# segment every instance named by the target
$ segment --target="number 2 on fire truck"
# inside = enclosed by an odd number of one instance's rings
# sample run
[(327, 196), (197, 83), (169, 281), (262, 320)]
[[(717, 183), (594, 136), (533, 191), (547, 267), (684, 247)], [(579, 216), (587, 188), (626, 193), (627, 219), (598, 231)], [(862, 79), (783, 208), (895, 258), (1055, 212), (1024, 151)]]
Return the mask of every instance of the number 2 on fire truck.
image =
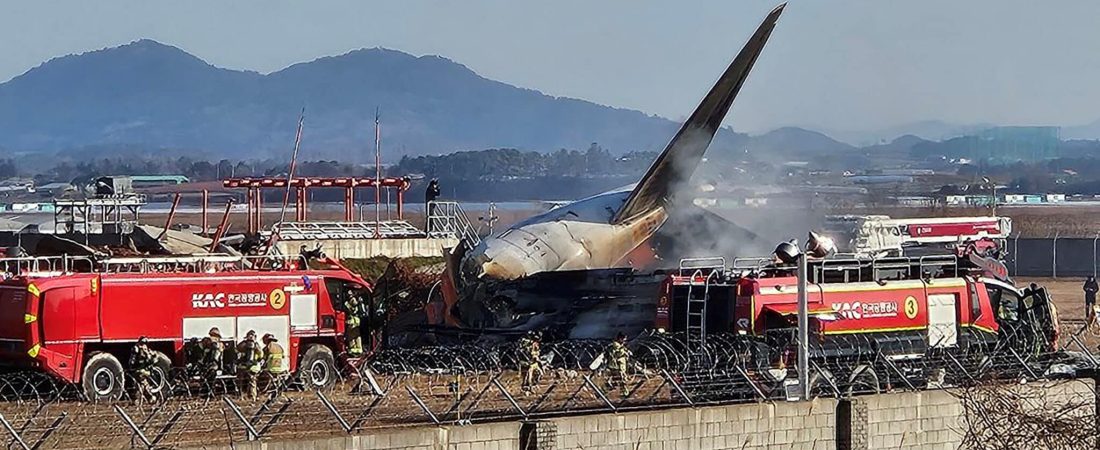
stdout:
[(277, 289), (272, 290), (269, 296), (269, 301), (272, 308), (276, 310), (279, 310), (283, 308), (286, 302), (286, 296), (285, 292), (281, 289), (275, 288)]
[(915, 319), (917, 315), (918, 311), (918, 303), (916, 298), (912, 296), (906, 297), (904, 310), (905, 314), (908, 319)]

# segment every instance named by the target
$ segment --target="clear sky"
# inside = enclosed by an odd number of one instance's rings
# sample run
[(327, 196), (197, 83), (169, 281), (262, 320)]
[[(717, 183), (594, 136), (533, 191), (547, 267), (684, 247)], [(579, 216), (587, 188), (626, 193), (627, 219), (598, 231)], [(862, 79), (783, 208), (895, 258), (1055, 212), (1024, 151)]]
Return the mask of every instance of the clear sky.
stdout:
[[(556, 95), (575, 97), (677, 119), (685, 117), (776, 1), (740, 0), (645, 1), (633, 0), (565, 0), (543, 1), (496, 0), (294, 1), (277, 0), (155, 1), (10, 1), (5, 1), (0, 18), (0, 80), (7, 80), (54, 56), (119, 45), (144, 37), (175, 45), (220, 67), (270, 72), (294, 63), (365, 47), (387, 47), (415, 54), (439, 54), (464, 64), (487, 77)], [(726, 123), (739, 130), (756, 132), (784, 125), (802, 125), (828, 130), (868, 130), (928, 119), (967, 123), (1080, 125), (1100, 118), (1100, 0), (880, 1), (792, 0)]]

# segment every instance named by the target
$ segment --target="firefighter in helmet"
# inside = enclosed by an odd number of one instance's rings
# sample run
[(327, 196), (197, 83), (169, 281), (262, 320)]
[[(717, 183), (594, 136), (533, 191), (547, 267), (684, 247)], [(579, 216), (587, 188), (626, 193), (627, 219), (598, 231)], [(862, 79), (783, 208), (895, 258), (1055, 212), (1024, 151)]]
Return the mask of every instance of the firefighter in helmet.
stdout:
[(520, 367), (522, 379), (522, 389), (524, 393), (530, 393), (533, 386), (538, 383), (538, 379), (541, 372), (540, 362), (541, 354), (540, 343), (542, 334), (537, 331), (531, 330), (524, 337), (520, 339), (518, 349), (519, 350), (518, 361)]
[(148, 338), (142, 335), (133, 348), (130, 356), (129, 365), (135, 375), (138, 392), (136, 399), (137, 403), (141, 404), (147, 399), (151, 400), (156, 399), (153, 390), (152, 373), (156, 365), (157, 359), (156, 353), (148, 347)]
[(207, 378), (215, 378), (221, 374), (224, 349), (221, 332), (216, 326), (209, 330), (207, 337), (203, 339), (203, 369)]
[(241, 392), (246, 394), (250, 399), (255, 400), (258, 396), (258, 377), (262, 367), (264, 354), (256, 340), (256, 332), (250, 329), (246, 334), (245, 338), (236, 346), (236, 352), (238, 364), (237, 369)]
[(608, 360), (608, 364), (612, 374), (612, 383), (618, 385), (621, 394), (625, 396), (627, 393), (627, 375), (629, 360), (631, 353), (626, 344), (626, 335), (620, 331), (612, 343), (607, 348), (605, 352), (605, 356)]
[(263, 354), (263, 373), (267, 380), (267, 390), (280, 391), (284, 382), (288, 371), (284, 359), (285, 351), (273, 334), (268, 333), (263, 336), (262, 341), (264, 345)]
[(186, 370), (188, 376), (195, 376), (202, 373), (203, 358), (205, 353), (204, 344), (198, 337), (191, 337), (184, 347), (184, 353), (186, 361)]
[(345, 304), (345, 336), (348, 355), (352, 357), (359, 357), (364, 353), (361, 332), (361, 320), (365, 313), (365, 301), (361, 298), (362, 290), (350, 290)]

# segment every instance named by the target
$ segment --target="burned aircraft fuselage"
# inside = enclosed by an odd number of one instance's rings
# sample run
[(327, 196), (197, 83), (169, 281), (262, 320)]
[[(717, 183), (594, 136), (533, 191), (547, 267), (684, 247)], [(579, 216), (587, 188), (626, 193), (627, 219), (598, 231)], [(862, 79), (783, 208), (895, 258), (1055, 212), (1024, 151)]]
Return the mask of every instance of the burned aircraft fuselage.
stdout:
[(462, 275), (464, 279), (490, 282), (514, 280), (542, 272), (614, 267), (629, 264), (624, 258), (652, 235), (667, 217), (664, 208), (657, 208), (631, 221), (617, 224), (611, 223), (611, 219), (631, 194), (629, 188), (590, 197), (524, 220), (501, 233), (484, 240), (462, 258)]

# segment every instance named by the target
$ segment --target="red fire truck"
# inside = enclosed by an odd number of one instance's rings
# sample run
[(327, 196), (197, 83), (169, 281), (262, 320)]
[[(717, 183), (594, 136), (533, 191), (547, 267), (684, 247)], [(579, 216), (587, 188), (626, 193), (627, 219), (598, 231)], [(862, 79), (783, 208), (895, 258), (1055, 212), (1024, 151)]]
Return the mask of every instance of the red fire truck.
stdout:
[[(832, 383), (841, 387), (861, 384), (875, 390), (890, 377), (911, 376), (914, 384), (926, 377), (931, 355), (991, 355), (1000, 351), (1023, 356), (1056, 351), (1058, 326), (1055, 308), (1044, 289), (1034, 285), (1023, 290), (1014, 286), (998, 261), (972, 254), (962, 257), (951, 255), (920, 257), (862, 258), (828, 258), (808, 261), (808, 303), (811, 361), (822, 367), (842, 368), (848, 373), (832, 373)], [(717, 263), (682, 262), (680, 271), (669, 276), (663, 284), (657, 310), (656, 327), (670, 333), (681, 333), (688, 346), (701, 346), (712, 333), (732, 333), (764, 350), (752, 353), (769, 356), (756, 363), (762, 370), (790, 365), (797, 321), (798, 280), (796, 267), (773, 262), (769, 259), (737, 260), (729, 268), (721, 258)]]
[(67, 381), (80, 384), (89, 399), (118, 399), (126, 389), (125, 372), (133, 344), (144, 335), (161, 360), (153, 374), (154, 390), (165, 389), (171, 368), (186, 367), (186, 347), (218, 327), (225, 347), (224, 364), (226, 377), (232, 377), (233, 346), (251, 329), (260, 337), (269, 333), (275, 336), (286, 350), (290, 370), (299, 372), (306, 385), (330, 387), (337, 375), (336, 356), (344, 350), (344, 304), (352, 296), (368, 299), (370, 285), (335, 261), (324, 259), (313, 265), (325, 266), (320, 270), (295, 268), (302, 262), (212, 255), (208, 256), (157, 258), (129, 258), (102, 260), (28, 258), (0, 260), (0, 267), (16, 267), (0, 285), (0, 359), (4, 365), (41, 370)]
[(895, 219), (882, 215), (841, 215), (826, 217), (822, 233), (831, 237), (841, 253), (869, 256), (913, 256), (914, 251), (922, 254), (951, 253), (947, 251), (969, 247), (985, 255), (992, 255), (1005, 248), (1004, 242), (1012, 232), (1011, 218), (994, 216), (972, 217), (947, 217)]

